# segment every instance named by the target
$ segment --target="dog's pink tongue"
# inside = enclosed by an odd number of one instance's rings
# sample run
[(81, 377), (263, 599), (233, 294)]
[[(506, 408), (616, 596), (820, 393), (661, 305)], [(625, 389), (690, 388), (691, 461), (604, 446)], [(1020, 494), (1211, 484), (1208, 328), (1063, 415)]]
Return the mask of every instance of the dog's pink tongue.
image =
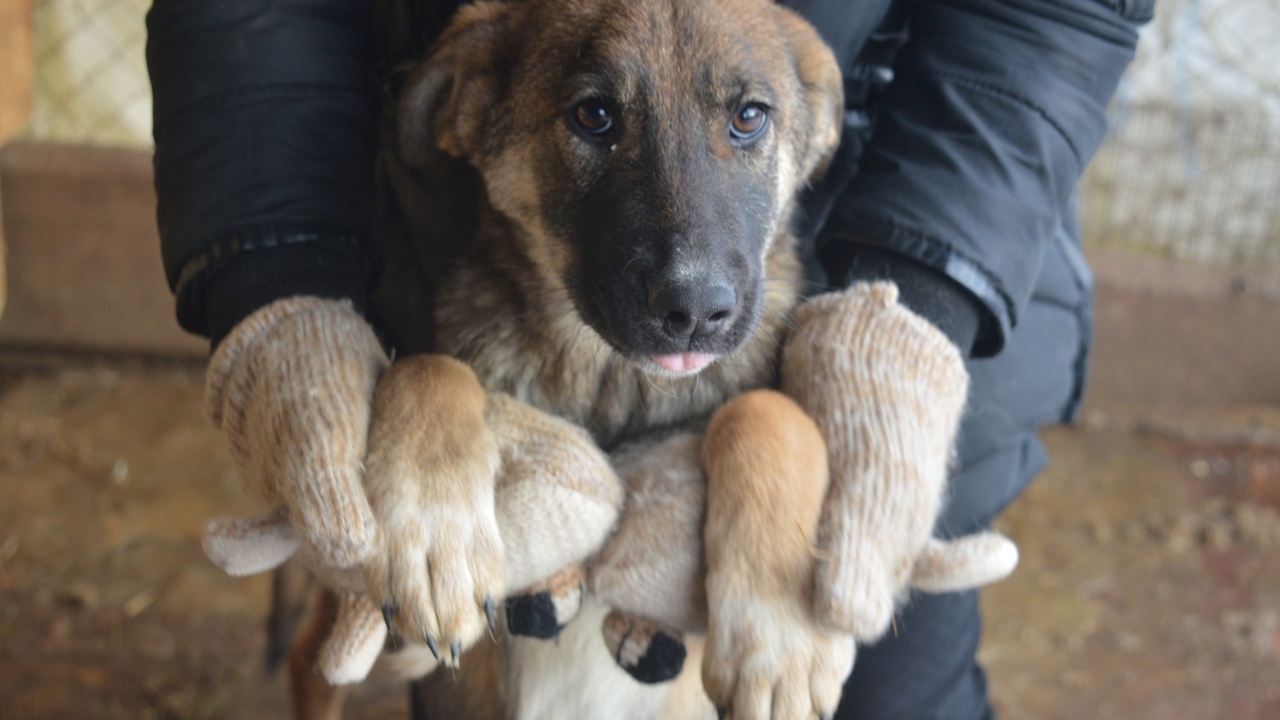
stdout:
[(708, 354), (688, 352), (679, 354), (661, 355), (650, 356), (654, 362), (663, 368), (673, 372), (682, 373), (696, 372), (704, 368), (714, 360), (716, 356)]

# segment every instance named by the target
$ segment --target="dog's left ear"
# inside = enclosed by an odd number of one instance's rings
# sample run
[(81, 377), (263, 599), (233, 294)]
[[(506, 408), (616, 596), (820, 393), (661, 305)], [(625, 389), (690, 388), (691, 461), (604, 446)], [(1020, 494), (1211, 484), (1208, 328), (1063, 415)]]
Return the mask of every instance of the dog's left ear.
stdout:
[(808, 110), (807, 132), (798, 134), (795, 139), (795, 155), (799, 160), (803, 178), (815, 181), (824, 173), (838, 146), (843, 122), (843, 85), (839, 67), (833, 53), (811, 25), (793, 12), (781, 6), (774, 6), (790, 52), (796, 73), (801, 85), (802, 98)]
[(437, 149), (456, 157), (476, 160), (483, 149), (483, 134), (488, 125), (486, 118), (497, 97), (499, 66), (503, 61), (503, 42), (513, 21), (514, 2), (478, 2), (461, 8), (426, 60), (406, 81), (396, 112), (396, 133), (399, 155), (408, 167), (422, 168)]

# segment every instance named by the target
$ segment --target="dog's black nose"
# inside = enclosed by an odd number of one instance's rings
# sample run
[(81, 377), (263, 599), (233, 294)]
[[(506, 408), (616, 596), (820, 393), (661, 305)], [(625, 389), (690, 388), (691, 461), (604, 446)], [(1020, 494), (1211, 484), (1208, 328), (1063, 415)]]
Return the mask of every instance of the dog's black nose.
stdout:
[(685, 283), (655, 284), (650, 286), (648, 298), (651, 315), (662, 322), (663, 329), (670, 336), (683, 339), (709, 336), (720, 332), (731, 323), (737, 308), (736, 293), (729, 284), (700, 281)]

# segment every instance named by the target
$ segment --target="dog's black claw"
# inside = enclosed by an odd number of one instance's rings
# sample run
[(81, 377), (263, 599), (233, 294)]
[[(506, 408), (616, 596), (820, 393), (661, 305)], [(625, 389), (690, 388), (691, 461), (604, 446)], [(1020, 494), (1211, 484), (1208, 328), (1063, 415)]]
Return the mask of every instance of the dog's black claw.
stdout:
[(495, 602), (491, 597), (486, 597), (483, 603), (485, 614), (491, 633), (497, 633), (498, 629)]
[(658, 632), (653, 635), (646, 650), (635, 665), (622, 665), (623, 669), (639, 682), (647, 684), (658, 684), (672, 680), (681, 672), (687, 653), (684, 643), (663, 632)]
[(518, 596), (510, 598), (505, 602), (508, 631), (513, 635), (547, 639), (554, 637), (558, 634), (561, 628), (557, 621), (555, 607), (549, 592), (544, 591), (538, 593)]
[(429, 634), (425, 634), (425, 641), (430, 651), (438, 662), (441, 658), (436, 640)]
[(451, 645), (452, 658), (455, 663), (459, 660), (462, 653), (462, 646), (460, 640), (455, 640)]
[(716, 710), (719, 720), (724, 720), (728, 715), (729, 711), (727, 707), (717, 707)]
[(389, 603), (382, 605), (381, 612), (388, 631), (391, 631), (392, 619), (394, 615), (395, 609), (394, 605)]

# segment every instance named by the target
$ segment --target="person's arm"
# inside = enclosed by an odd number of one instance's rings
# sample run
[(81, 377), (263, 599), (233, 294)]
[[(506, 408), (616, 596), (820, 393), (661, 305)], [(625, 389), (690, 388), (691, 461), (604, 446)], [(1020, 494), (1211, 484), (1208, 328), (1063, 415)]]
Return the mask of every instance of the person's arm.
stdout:
[[(1106, 130), (1105, 107), (1134, 51), (1138, 25), (1150, 18), (1154, 0), (928, 0), (911, 4), (908, 41), (893, 64), (894, 78), (880, 107), (876, 129), (858, 161), (857, 171), (838, 197), (820, 237), (821, 255), (834, 283), (898, 276), (900, 267), (913, 277), (902, 284), (904, 300), (929, 316), (935, 311), (914, 296), (963, 291), (978, 312), (972, 350), (978, 357), (998, 353), (1030, 297), (1046, 247), (1066, 212), (1067, 202)], [(946, 280), (935, 290), (915, 289), (920, 264)], [(954, 301), (932, 303), (934, 308), (954, 308)], [(956, 320), (942, 316), (938, 323), (945, 329)]]
[(226, 434), (238, 475), (283, 515), (320, 565), (349, 568), (371, 553), (377, 529), (362, 484), (372, 391), (388, 359), (362, 312), (373, 261), (367, 238), (373, 167), (373, 102), (368, 80), (369, 8), (357, 0), (156, 0), (148, 16), (147, 62), (153, 86), (156, 187), (164, 267), (176, 296), (178, 320), (186, 329), (212, 338), (215, 349), (207, 375), (206, 399), (212, 422)]
[(373, 95), (369, 86), (369, 8), (356, 0), (156, 0), (148, 15), (147, 59), (154, 95), (155, 166), (159, 225), (165, 270), (177, 300), (177, 314), (182, 327), (218, 342), (243, 318), (274, 300), (299, 295), (349, 299), (361, 311), (374, 261), (367, 240), (373, 161)]
[(1137, 23), (1148, 18), (1152, 3), (1108, 5), (1097, 0), (926, 0), (909, 5), (910, 40), (902, 47), (872, 135), (834, 204), (818, 242), (825, 271), (838, 290), (810, 299), (794, 315), (798, 329), (784, 351), (783, 386), (818, 421), (828, 445), (833, 476), (818, 537), (821, 561), (815, 573), (814, 606), (821, 621), (867, 642), (887, 630), (896, 600), (905, 591), (911, 566), (928, 541), (942, 503), (948, 466), (967, 396), (965, 357), (997, 354), (1029, 300), (1047, 245), (1063, 218), (1076, 182), (1105, 134), (1105, 106), (1134, 50)]

